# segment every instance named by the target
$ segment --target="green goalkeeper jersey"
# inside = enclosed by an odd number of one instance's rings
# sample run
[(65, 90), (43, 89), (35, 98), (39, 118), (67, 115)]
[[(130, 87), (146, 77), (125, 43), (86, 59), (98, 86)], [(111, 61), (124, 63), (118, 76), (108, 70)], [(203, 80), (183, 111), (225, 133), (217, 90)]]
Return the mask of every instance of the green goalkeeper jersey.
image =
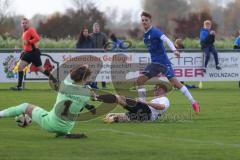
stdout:
[[(86, 104), (90, 99), (90, 93), (89, 89), (85, 88), (81, 85), (78, 85), (74, 84), (70, 77), (67, 77), (62, 83), (59, 90), (56, 101), (52, 110), (44, 117), (43, 113), (40, 115), (42, 115), (41, 126), (45, 129), (51, 132), (62, 133), (69, 133), (75, 125), (75, 121), (76, 121), (79, 114), (83, 109)], [(37, 114), (37, 109), (36, 112)], [(41, 112), (40, 110), (39, 113)]]

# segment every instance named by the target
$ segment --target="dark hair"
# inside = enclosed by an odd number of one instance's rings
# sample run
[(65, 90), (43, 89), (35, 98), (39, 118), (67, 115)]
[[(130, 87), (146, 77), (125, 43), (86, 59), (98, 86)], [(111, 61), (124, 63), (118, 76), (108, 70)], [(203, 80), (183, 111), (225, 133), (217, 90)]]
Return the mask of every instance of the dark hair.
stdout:
[(117, 40), (117, 38), (115, 34), (113, 33), (110, 35), (110, 39), (114, 42), (118, 41)]
[(149, 18), (150, 20), (152, 18), (151, 14), (145, 11), (144, 10), (141, 14), (141, 17), (144, 16)]
[(21, 19), (25, 21), (30, 21), (25, 17), (23, 18)]
[(88, 28), (87, 27), (83, 27), (83, 28), (80, 33), (78, 40), (78, 43), (82, 44), (80, 43), (82, 43), (89, 38), (90, 38), (90, 36), (86, 37), (83, 35), (84, 30), (87, 29), (88, 31)]
[(91, 73), (90, 69), (86, 66), (82, 65), (81, 65), (74, 67), (71, 71), (70, 75), (71, 79), (75, 82), (82, 82), (82, 81), (87, 79), (91, 74)]

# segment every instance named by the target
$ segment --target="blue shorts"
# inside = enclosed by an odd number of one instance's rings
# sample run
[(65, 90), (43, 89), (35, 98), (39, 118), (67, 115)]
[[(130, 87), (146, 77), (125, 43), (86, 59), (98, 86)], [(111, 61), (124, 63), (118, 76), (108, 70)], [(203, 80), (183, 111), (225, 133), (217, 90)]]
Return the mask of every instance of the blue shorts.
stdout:
[(143, 74), (149, 78), (150, 79), (157, 76), (161, 73), (163, 73), (168, 79), (172, 79), (170, 78), (175, 77), (174, 71), (170, 63), (164, 64), (165, 65), (157, 63), (156, 63), (152, 63), (148, 65), (147, 65), (143, 72), (141, 73)]

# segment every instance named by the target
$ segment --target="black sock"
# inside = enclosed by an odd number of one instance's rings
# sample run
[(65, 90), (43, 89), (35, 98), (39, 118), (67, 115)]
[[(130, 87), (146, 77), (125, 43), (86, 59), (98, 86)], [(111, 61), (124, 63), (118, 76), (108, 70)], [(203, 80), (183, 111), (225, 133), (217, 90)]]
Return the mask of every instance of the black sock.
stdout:
[(47, 76), (48, 78), (50, 76), (50, 72), (48, 70), (44, 70), (43, 74)]
[(23, 78), (24, 72), (23, 71), (19, 71), (18, 74), (18, 83), (17, 87), (22, 87)]

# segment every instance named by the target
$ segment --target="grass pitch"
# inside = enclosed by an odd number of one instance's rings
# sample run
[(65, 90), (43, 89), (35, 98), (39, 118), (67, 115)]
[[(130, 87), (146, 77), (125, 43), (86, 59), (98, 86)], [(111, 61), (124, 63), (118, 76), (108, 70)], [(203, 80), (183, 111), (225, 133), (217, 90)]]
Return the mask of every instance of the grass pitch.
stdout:
[[(18, 127), (13, 119), (0, 119), (0, 160), (6, 160), (20, 159), (27, 160), (50, 160), (48, 159), (67, 160), (106, 160), (110, 159), (115, 160), (128, 160), (132, 159), (139, 160), (154, 160), (158, 159), (171, 160), (190, 160), (194, 159), (209, 160), (215, 160), (213, 159), (223, 160), (227, 159), (232, 160), (240, 160), (240, 118), (239, 114), (240, 102), (240, 90), (236, 82), (217, 82), (212, 83), (204, 83), (204, 89), (191, 89), (193, 95), (199, 102), (201, 106), (201, 113), (197, 116), (192, 116), (189, 112), (190, 106), (186, 99), (179, 91), (174, 91), (170, 93), (169, 97), (171, 104), (167, 115), (164, 119), (157, 122), (150, 123), (106, 124), (102, 122), (101, 117), (97, 119), (86, 122), (78, 122), (73, 131), (75, 133), (84, 133), (89, 137), (86, 139), (75, 140), (67, 139), (56, 139), (53, 134), (47, 133), (34, 124), (26, 128), (22, 128)], [(27, 88), (34, 89), (20, 92), (16, 92), (7, 90), (12, 84), (0, 84), (0, 109), (16, 105), (25, 102), (33, 103), (48, 110), (50, 110), (55, 101), (56, 93), (48, 89), (47, 84), (41, 83), (28, 83)]]

